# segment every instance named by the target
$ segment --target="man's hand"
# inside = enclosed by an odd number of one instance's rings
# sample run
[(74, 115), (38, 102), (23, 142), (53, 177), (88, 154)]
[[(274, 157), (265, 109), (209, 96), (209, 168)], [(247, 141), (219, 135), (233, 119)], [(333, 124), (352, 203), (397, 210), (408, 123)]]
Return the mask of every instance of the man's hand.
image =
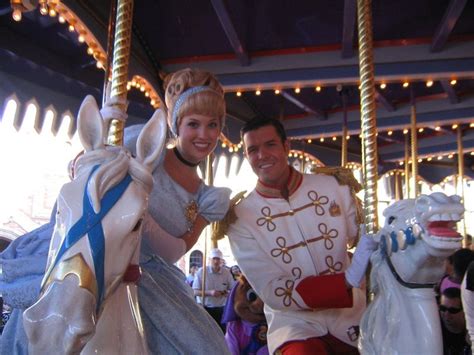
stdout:
[(346, 282), (351, 286), (358, 288), (363, 280), (370, 258), (373, 252), (377, 249), (378, 245), (373, 235), (363, 234), (361, 238), (358, 243), (357, 247), (353, 256), (351, 265), (348, 268), (345, 273)]

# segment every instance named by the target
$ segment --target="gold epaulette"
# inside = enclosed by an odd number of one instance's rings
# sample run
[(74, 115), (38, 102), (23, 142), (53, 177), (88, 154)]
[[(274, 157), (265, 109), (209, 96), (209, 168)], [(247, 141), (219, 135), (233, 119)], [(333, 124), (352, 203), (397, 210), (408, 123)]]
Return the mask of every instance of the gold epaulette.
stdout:
[(351, 169), (340, 167), (315, 167), (312, 171), (316, 174), (323, 174), (327, 175), (334, 176), (340, 185), (347, 185), (357, 193), (362, 190), (362, 186), (355, 178), (353, 174)]
[(245, 198), (244, 196), (247, 191), (241, 191), (234, 196), (230, 201), (228, 211), (222, 220), (219, 221), (212, 224), (212, 233), (211, 240), (216, 242), (224, 237), (227, 233), (229, 226), (234, 223), (237, 219), (234, 208)]
[(323, 174), (327, 175), (334, 176), (340, 185), (348, 185), (350, 189), (351, 193), (352, 200), (354, 201), (356, 208), (356, 221), (357, 225), (364, 223), (362, 201), (355, 195), (363, 188), (361, 184), (357, 181), (353, 174), (351, 169), (346, 168), (342, 167), (316, 167), (311, 171), (316, 174)]

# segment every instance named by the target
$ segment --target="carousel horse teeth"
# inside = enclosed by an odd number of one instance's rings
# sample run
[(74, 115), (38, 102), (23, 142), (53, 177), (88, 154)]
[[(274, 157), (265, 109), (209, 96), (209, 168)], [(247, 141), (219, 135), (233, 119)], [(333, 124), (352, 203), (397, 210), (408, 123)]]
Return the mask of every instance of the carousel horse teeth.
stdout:
[(448, 213), (443, 213), (441, 216), (441, 220), (444, 221), (449, 221), (453, 220), (450, 218), (452, 218), (450, 214)]
[(407, 246), (407, 237), (404, 231), (402, 230), (401, 230), (397, 232), (396, 238), (398, 245), (401, 250), (405, 250)]
[(439, 214), (434, 214), (430, 216), (428, 220), (432, 222), (441, 220), (441, 215)]

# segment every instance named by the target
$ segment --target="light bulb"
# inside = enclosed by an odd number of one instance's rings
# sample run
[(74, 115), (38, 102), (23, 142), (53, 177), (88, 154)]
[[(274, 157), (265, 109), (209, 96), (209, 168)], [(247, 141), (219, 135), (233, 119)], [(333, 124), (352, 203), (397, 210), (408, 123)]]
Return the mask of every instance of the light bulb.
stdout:
[(40, 7), (39, 8), (41, 15), (47, 15), (49, 11), (48, 8), (46, 1), (40, 3)]
[(17, 22), (21, 21), (22, 17), (22, 13), (21, 10), (17, 9), (14, 9), (12, 15), (13, 20)]

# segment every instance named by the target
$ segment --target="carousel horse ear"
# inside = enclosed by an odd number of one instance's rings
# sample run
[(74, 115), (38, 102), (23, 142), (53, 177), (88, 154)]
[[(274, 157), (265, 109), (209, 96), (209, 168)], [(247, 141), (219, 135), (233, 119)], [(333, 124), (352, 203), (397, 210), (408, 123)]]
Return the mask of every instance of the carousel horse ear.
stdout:
[(155, 169), (158, 163), (158, 158), (160, 155), (165, 142), (167, 125), (166, 117), (162, 109), (157, 109), (153, 115), (142, 130), (137, 141), (137, 160), (143, 163), (151, 173)]
[(78, 129), (80, 140), (86, 152), (103, 148), (104, 146), (104, 125), (99, 110), (98, 106), (93, 96), (87, 95), (81, 104), (78, 115)]

